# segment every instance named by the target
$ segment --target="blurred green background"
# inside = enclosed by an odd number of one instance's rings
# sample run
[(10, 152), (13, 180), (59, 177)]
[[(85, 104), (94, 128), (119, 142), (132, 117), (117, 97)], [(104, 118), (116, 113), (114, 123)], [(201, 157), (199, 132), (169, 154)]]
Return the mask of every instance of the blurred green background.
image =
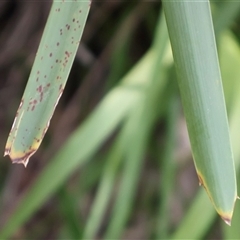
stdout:
[[(240, 232), (238, 225), (240, 218), (240, 207), (237, 201), (231, 228), (227, 227), (216, 214), (205, 192), (199, 186), (192, 159), (190, 146), (176, 81), (171, 51), (160, 1), (93, 1), (80, 46), (63, 95), (52, 119), (49, 129), (39, 150), (32, 157), (26, 169), (20, 165), (12, 165), (7, 157), (1, 159), (0, 178), (1, 210), (0, 219), (0, 238), (5, 239), (189, 239), (240, 239)], [(51, 1), (14, 1), (0, 1), (0, 152), (4, 153), (5, 144), (18, 106), (26, 84), (51, 5)], [(224, 88), (229, 116), (230, 130), (237, 169), (239, 173), (240, 148), (239, 144), (240, 122), (240, 51), (239, 47), (240, 35), (240, 6), (239, 2), (221, 1), (212, 1), (211, 4), (222, 72)], [(151, 86), (150, 82), (157, 78), (157, 85)]]

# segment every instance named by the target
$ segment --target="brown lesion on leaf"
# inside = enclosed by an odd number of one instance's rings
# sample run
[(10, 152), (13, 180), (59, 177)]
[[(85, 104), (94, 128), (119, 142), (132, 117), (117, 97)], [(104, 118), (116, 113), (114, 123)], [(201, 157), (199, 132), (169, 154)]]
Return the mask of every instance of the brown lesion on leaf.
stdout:
[(215, 206), (213, 199), (209, 191), (204, 179), (202, 175), (198, 170), (197, 173), (199, 180), (199, 185), (204, 187), (206, 191), (208, 196), (215, 207), (216, 210), (220, 216), (224, 221), (227, 225), (231, 226), (231, 221), (233, 212), (224, 212), (220, 210), (220, 209)]
[(66, 58), (67, 56), (69, 58), (70, 57), (70, 53), (67, 51), (65, 51)]
[(68, 24), (66, 24), (67, 31), (68, 30), (70, 29), (70, 25)]
[(18, 158), (11, 158), (11, 154), (10, 156), (12, 163), (21, 164), (23, 164), (26, 168), (27, 166), (27, 165), (31, 156), (36, 152), (36, 149), (31, 149), (22, 156)]
[(60, 84), (59, 86), (59, 90), (60, 92), (63, 91), (63, 84)]
[(205, 181), (202, 175), (198, 170), (197, 173), (199, 181), (199, 185), (202, 186), (203, 186), (207, 193), (212, 203), (214, 204), (214, 202), (209, 190)]
[(43, 92), (41, 92), (40, 95), (40, 102), (42, 102), (43, 98)]
[(34, 140), (38, 143), (42, 140), (35, 137)]
[(200, 174), (196, 174), (198, 175), (199, 182), (199, 186), (204, 186), (203, 181), (203, 180)]
[(36, 99), (32, 99), (31, 101), (30, 99), (29, 105), (27, 109), (27, 111), (32, 110), (30, 111), (34, 111), (34, 110), (38, 102)]
[(39, 85), (36, 90), (40, 93), (42, 92), (42, 85)]
[(49, 83), (44, 86), (40, 85), (39, 85), (36, 90), (37, 90), (37, 91), (40, 95), (39, 102), (42, 102), (44, 95), (45, 92), (47, 91), (51, 84)]
[(27, 150), (21, 151), (17, 151), (16, 149), (12, 148), (12, 145), (7, 145), (5, 149), (5, 153), (4, 156), (9, 155), (10, 159), (11, 159), (12, 163), (22, 164), (26, 167), (28, 163), (31, 156), (36, 152), (40, 145), (42, 140), (42, 138), (39, 138), (35, 137), (34, 140), (31, 145), (27, 146), (29, 147), (25, 146), (23, 147)]

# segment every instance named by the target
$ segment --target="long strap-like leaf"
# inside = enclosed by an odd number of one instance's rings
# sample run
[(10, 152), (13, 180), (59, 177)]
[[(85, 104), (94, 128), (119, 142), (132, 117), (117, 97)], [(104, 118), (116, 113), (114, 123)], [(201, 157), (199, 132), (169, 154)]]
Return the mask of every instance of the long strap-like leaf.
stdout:
[(30, 158), (39, 147), (48, 128), (50, 120), (63, 91), (81, 38), (89, 10), (91, 1), (89, 0), (79, 0), (75, 1), (54, 1), (40, 44), (28, 82), (13, 124), (6, 146), (5, 155), (9, 155), (13, 163), (22, 163), (26, 166)]
[(230, 225), (235, 201), (237, 197), (236, 190), (236, 182), (234, 165), (230, 142), (227, 118), (222, 86), (211, 15), (209, 1), (190, 1), (180, 0), (176, 1), (166, 0), (163, 4), (167, 22), (170, 37), (176, 70), (178, 75), (178, 81), (192, 149), (196, 169), (199, 179), (201, 185), (203, 185), (216, 210), (226, 223)]

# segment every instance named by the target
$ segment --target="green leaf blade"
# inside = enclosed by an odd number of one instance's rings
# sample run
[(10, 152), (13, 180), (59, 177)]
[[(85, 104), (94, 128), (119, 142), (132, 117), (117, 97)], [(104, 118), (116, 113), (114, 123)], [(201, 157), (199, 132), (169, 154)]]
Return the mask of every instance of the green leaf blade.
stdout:
[(237, 195), (236, 190), (236, 182), (234, 164), (230, 142), (227, 118), (220, 73), (209, 3), (208, 1), (202, 2), (194, 1), (190, 2), (180, 1), (176, 2), (168, 1), (164, 1), (164, 6), (174, 58), (175, 66), (178, 76), (178, 81), (192, 149), (195, 166), (200, 182), (204, 187), (216, 210), (226, 223), (230, 224)]
[[(22, 163), (26, 166), (30, 158), (36, 151), (40, 145), (43, 138), (47, 130), (52, 116), (56, 106), (62, 94), (81, 38), (88, 14), (90, 5), (90, 1), (61, 2), (54, 1), (41, 41), (28, 82), (14, 121), (6, 146), (5, 155), (9, 155), (13, 163)], [(61, 28), (56, 27), (56, 21)]]

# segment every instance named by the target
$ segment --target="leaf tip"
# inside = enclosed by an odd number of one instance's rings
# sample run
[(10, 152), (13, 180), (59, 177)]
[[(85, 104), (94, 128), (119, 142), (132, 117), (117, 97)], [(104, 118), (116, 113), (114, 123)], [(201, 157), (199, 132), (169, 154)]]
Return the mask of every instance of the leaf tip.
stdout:
[[(233, 214), (233, 210), (229, 212), (225, 212), (219, 211), (218, 212), (220, 216), (227, 225), (231, 226), (231, 223)], [(238, 199), (240, 199), (238, 195), (237, 197), (236, 195), (233, 207), (234, 210), (235, 201)]]
[(26, 157), (22, 159), (12, 159), (12, 163), (15, 164), (13, 163), (19, 164), (23, 164), (25, 168), (26, 168), (29, 161), (30, 156), (29, 156), (27, 157)]
[(4, 155), (4, 156), (9, 155), (10, 158), (13, 164), (23, 164), (25, 168), (26, 168), (30, 158), (36, 151), (37, 150), (33, 150), (29, 152), (28, 152), (23, 155), (22, 154), (21, 152), (14, 152), (10, 151), (7, 149), (6, 148)]
[(220, 215), (223, 220), (227, 225), (231, 226), (231, 224), (232, 216), (228, 216)]

